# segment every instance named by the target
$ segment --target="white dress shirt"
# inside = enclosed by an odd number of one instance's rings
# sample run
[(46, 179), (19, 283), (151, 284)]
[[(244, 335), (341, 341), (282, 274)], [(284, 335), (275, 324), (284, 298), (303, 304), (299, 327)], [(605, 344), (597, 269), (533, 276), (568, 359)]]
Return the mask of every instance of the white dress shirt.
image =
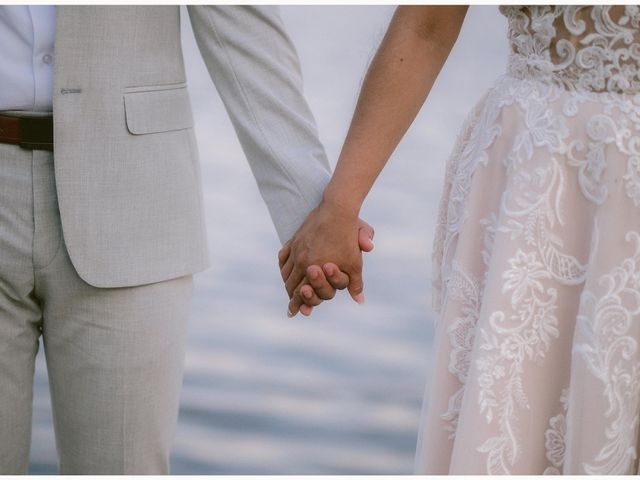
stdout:
[(30, 6), (0, 6), (0, 110), (23, 110), (52, 111), (53, 65), (53, 54), (55, 34), (55, 6)]

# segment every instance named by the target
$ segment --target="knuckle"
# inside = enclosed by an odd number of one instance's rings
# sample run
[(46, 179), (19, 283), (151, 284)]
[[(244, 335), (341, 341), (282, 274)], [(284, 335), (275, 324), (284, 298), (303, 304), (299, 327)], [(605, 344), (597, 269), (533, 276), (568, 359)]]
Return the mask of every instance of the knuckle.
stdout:
[(314, 298), (310, 299), (306, 302), (308, 306), (314, 307), (318, 305), (323, 301), (316, 297), (312, 297)]
[(340, 290), (342, 290), (348, 286), (348, 278), (341, 278), (332, 284), (332, 285), (335, 289)]
[(326, 289), (321, 292), (320, 291), (319, 297), (324, 300), (330, 300), (334, 298), (335, 294), (335, 290), (333, 289)]

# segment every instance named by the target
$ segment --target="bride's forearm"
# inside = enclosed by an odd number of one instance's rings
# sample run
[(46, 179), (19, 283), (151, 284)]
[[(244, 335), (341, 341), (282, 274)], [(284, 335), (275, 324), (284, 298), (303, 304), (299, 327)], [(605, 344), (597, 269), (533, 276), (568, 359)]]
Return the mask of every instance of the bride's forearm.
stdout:
[(325, 191), (324, 202), (333, 206), (344, 213), (357, 215), (365, 198), (383, 167), (419, 111), (433, 85), (457, 38), (466, 12), (467, 6), (399, 6), (395, 13), (384, 38), (365, 77), (351, 124), (333, 177)]

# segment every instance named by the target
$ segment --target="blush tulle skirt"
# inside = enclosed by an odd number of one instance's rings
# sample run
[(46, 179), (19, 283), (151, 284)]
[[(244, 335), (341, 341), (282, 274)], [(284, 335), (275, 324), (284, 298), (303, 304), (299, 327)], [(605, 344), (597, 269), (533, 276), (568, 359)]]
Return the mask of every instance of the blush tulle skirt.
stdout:
[(434, 247), (434, 305), (438, 313), (433, 374), (426, 392), (416, 459), (416, 472), (434, 474), (584, 474), (637, 473), (640, 396), (640, 117), (640, 94), (572, 91), (552, 83), (502, 76), (467, 117), (448, 164)]

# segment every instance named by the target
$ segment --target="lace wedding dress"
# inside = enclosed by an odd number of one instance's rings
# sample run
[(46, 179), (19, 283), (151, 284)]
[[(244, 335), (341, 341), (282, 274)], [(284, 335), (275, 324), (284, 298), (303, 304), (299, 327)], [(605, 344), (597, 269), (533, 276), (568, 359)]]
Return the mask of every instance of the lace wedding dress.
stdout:
[(434, 375), (426, 395), (416, 462), (417, 473), (536, 474), (629, 474), (638, 472), (640, 383), (640, 9), (636, 6), (507, 6), (499, 9), (508, 19), (511, 50), (507, 73), (501, 76), (469, 115), (449, 162), (434, 249), (434, 303), (441, 316), (437, 323)]

